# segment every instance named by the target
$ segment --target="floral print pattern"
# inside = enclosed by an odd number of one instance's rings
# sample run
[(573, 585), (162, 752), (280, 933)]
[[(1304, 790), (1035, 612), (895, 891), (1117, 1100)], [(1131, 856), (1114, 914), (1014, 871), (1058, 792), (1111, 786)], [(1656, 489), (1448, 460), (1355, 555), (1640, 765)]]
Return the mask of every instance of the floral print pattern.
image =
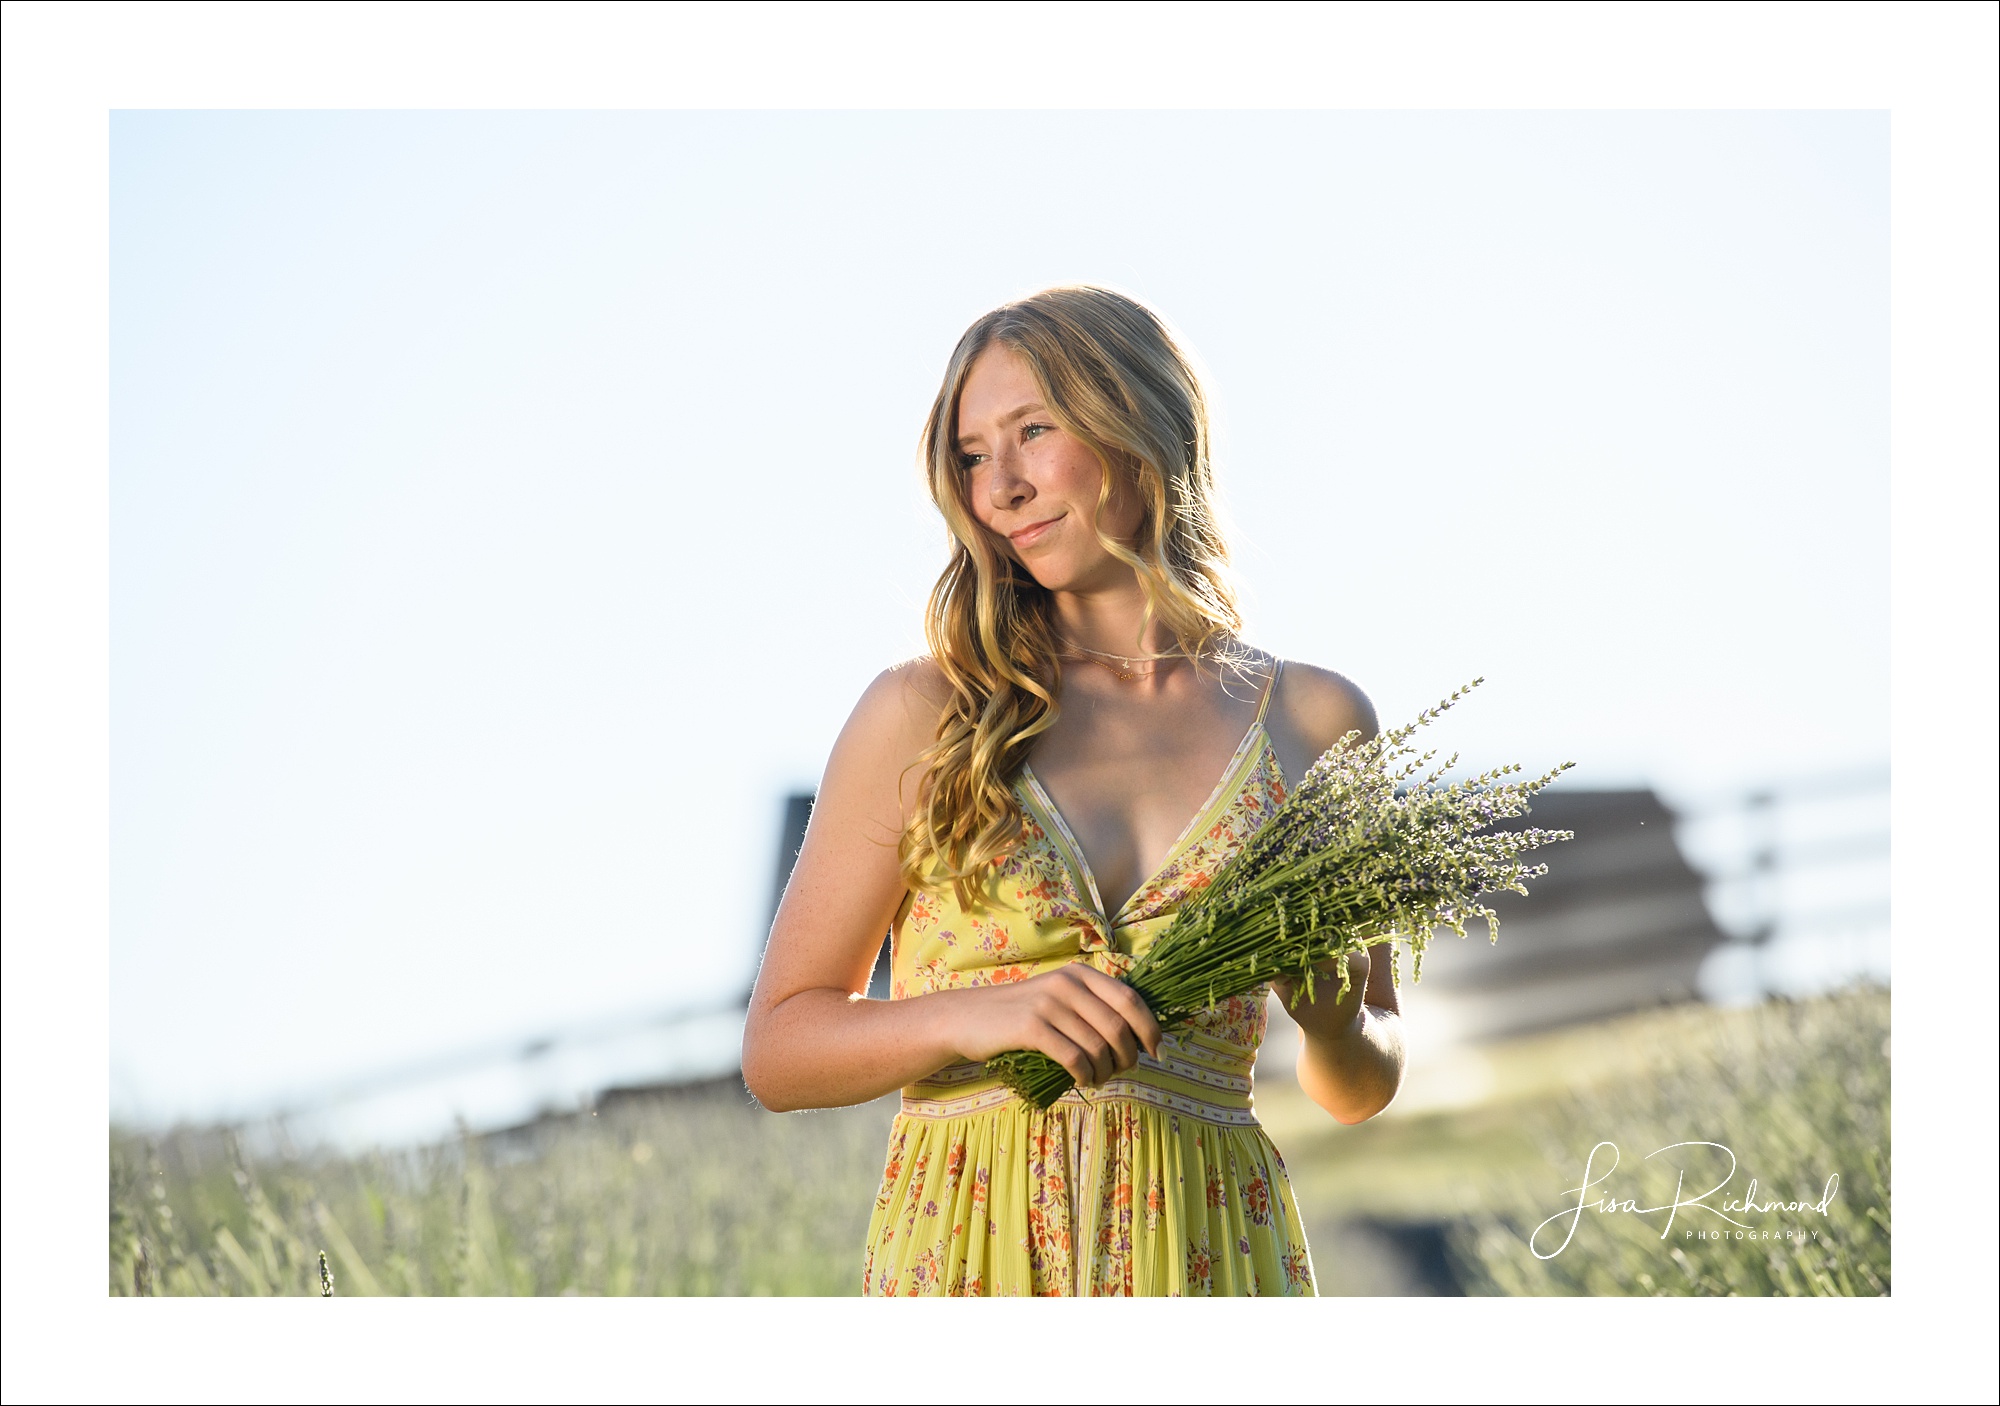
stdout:
[[(1264, 991), (1221, 1002), (1175, 1034), (1176, 1062), (1150, 1060), (1101, 1091), (1074, 1091), (1046, 1111), (1035, 1111), (969, 1065), (911, 1087), (891, 1133), (864, 1258), (862, 1292), (883, 1295), (1107, 1295), (1313, 1293), (1309, 1253), (1282, 1160), (1250, 1112), (1248, 1071), (1266, 1031)], [(1015, 981), (1079, 960), (1120, 975), (1281, 803), (1286, 791), (1260, 718), (1207, 806), (1156, 873), (1112, 916), (1099, 912), (1091, 879), (1059, 815), (1029, 774), (1016, 786), (1026, 816), (1022, 844), (993, 865), (972, 912), (961, 908), (951, 892), (911, 895), (898, 917), (892, 944), (892, 999)]]

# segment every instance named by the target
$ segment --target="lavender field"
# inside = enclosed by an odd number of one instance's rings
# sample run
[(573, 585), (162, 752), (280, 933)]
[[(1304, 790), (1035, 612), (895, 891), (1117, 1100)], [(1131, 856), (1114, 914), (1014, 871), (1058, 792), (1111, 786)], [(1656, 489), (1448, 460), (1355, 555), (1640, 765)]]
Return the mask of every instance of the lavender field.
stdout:
[[(1259, 1103), (1287, 1160), (1311, 1235), (1321, 1292), (1516, 1295), (1874, 1295), (1890, 1290), (1889, 995), (1877, 989), (1735, 1011), (1677, 1006), (1488, 1050), (1495, 1088), (1473, 1106), (1390, 1114), (1351, 1130), (1320, 1116), (1283, 1080), (1259, 1081)], [(833, 1112), (769, 1115), (733, 1083), (628, 1097), (518, 1130), (354, 1157), (276, 1146), (254, 1154), (224, 1129), (111, 1134), (108, 1290), (113, 1295), (320, 1295), (323, 1252), (335, 1293), (346, 1295), (831, 1295), (851, 1293), (894, 1100)], [(1673, 1180), (1648, 1153), (1684, 1141), (1726, 1146), (1737, 1170), (1706, 1206), (1680, 1210), (1662, 1237)], [(1613, 1203), (1569, 1214), (1593, 1147), (1609, 1142), (1622, 1160), (1585, 1198)], [(1704, 1146), (1692, 1166), (1719, 1166), (1722, 1154)]]

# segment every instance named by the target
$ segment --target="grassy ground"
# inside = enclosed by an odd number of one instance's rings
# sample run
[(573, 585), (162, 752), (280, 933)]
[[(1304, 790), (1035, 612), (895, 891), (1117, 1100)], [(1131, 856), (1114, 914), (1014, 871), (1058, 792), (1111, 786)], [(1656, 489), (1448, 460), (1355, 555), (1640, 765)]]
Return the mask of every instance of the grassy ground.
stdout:
[[(1259, 1111), (1284, 1152), (1309, 1230), (1322, 1292), (1541, 1294), (1875, 1294), (1889, 1289), (1888, 995), (1863, 992), (1731, 1013), (1681, 1007), (1492, 1048), (1477, 1056), (1483, 1094), (1472, 1106), (1390, 1114), (1355, 1129), (1338, 1128), (1285, 1082), (1259, 1080)], [(529, 1130), (394, 1154), (245, 1157), (224, 1133), (112, 1134), (109, 1290), (114, 1294), (317, 1294), (322, 1249), (341, 1294), (850, 1294), (894, 1101), (838, 1112), (772, 1116), (751, 1107), (739, 1087), (613, 1101), (594, 1115), (545, 1122)], [(1561, 1252), (1543, 1260), (1527, 1247), (1535, 1226), (1571, 1205), (1593, 1145), (1615, 1142), (1620, 1166), (1589, 1194), (1645, 1208), (1674, 1200), (1672, 1158), (1688, 1169), (1687, 1198), (1722, 1174), (1713, 1148), (1647, 1158), (1657, 1148), (1691, 1139), (1728, 1145), (1739, 1165), (1724, 1195), (1738, 1200), (1757, 1177), (1757, 1201), (1819, 1202), (1830, 1173), (1842, 1178), (1828, 1210), (1730, 1212), (1754, 1232), (1818, 1231), (1817, 1239), (1697, 1239), (1686, 1232), (1735, 1230), (1711, 1211), (1682, 1209), (1663, 1240), (1664, 1214), (1585, 1209)], [(1559, 1220), (1535, 1241), (1547, 1255), (1567, 1227)]]
[(833, 1112), (792, 1115), (763, 1114), (737, 1086), (615, 1101), (594, 1115), (550, 1120), (516, 1134), (463, 1138), (442, 1146), (352, 1159), (325, 1155), (248, 1160), (230, 1137), (210, 1131), (112, 1139), (112, 1293), (317, 1294), (317, 1252), (326, 1251), (338, 1293), (417, 1295), (846, 1294), (858, 1286), (859, 1250), (879, 1180), (893, 1101)]
[[(1740, 1011), (1677, 1007), (1495, 1047), (1483, 1053), (1490, 1090), (1475, 1107), (1384, 1117), (1352, 1129), (1330, 1126), (1285, 1085), (1259, 1091), (1261, 1114), (1285, 1153), (1314, 1249), (1322, 1293), (1430, 1292), (1382, 1241), (1425, 1230), (1438, 1240), (1458, 1292), (1513, 1295), (1838, 1295), (1887, 1293), (1890, 1285), (1889, 998), (1882, 990)], [(1577, 1201), (1586, 1161), (1601, 1142), (1616, 1145), (1618, 1162), (1589, 1192), (1582, 1214), (1537, 1226)], [(1828, 1209), (1729, 1210), (1728, 1203), (1753, 1195), (1758, 1207), (1820, 1202), (1834, 1173), (1840, 1178)], [(1692, 1198), (1728, 1173), (1732, 1153), (1736, 1168), (1726, 1187), (1696, 1209), (1646, 1211)], [(1591, 1175), (1604, 1174), (1612, 1154), (1601, 1150)], [(1660, 1152), (1683, 1141), (1724, 1145)]]

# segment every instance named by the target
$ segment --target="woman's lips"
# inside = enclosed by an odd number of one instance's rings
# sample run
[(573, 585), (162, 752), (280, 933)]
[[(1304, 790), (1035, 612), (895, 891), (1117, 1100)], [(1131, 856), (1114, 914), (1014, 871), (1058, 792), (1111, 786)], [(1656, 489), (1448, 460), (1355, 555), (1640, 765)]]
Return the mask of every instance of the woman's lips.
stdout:
[(1018, 549), (1030, 546), (1044, 536), (1047, 530), (1060, 520), (1061, 514), (1057, 517), (1049, 519), (1008, 534), (1010, 542)]

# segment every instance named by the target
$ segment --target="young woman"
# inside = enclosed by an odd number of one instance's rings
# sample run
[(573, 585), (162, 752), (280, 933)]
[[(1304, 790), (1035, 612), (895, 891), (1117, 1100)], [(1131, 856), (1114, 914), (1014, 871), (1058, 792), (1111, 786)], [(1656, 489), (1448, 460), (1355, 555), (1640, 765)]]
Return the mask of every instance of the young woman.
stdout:
[[(1245, 647), (1216, 519), (1205, 400), (1196, 372), (1161, 320), (1134, 300), (1098, 287), (1046, 290), (980, 318), (956, 347), (923, 436), (930, 489), (954, 542), (926, 615), (930, 656), (882, 673), (863, 695), (834, 748), (751, 1002), (743, 1077), (770, 1110), (850, 1105), (903, 1089), (864, 1259), (866, 1294), (1302, 1294), (1314, 1289), (1307, 1246), (1282, 1162), (1251, 1111), (1251, 1067), (1267, 1021), (1263, 994), (1226, 1002), (1168, 1035), (1119, 976), (1283, 800), (1286, 784), (1345, 733), (1376, 730), (1369, 700), (1341, 676)], [(1351, 994), (1287, 1006), (1304, 1031), (1297, 1072), (1305, 1092), (1343, 1123), (1370, 1118), (1391, 1100), (1402, 1074), (1402, 1039), (1390, 966), (1381, 951), (1351, 958)], [(1019, 1048), (1044, 1051), (1075, 1075), (1078, 1088), (1039, 1113), (982, 1072), (989, 1056)], [(891, 1000), (861, 998), (885, 930), (893, 933)]]

